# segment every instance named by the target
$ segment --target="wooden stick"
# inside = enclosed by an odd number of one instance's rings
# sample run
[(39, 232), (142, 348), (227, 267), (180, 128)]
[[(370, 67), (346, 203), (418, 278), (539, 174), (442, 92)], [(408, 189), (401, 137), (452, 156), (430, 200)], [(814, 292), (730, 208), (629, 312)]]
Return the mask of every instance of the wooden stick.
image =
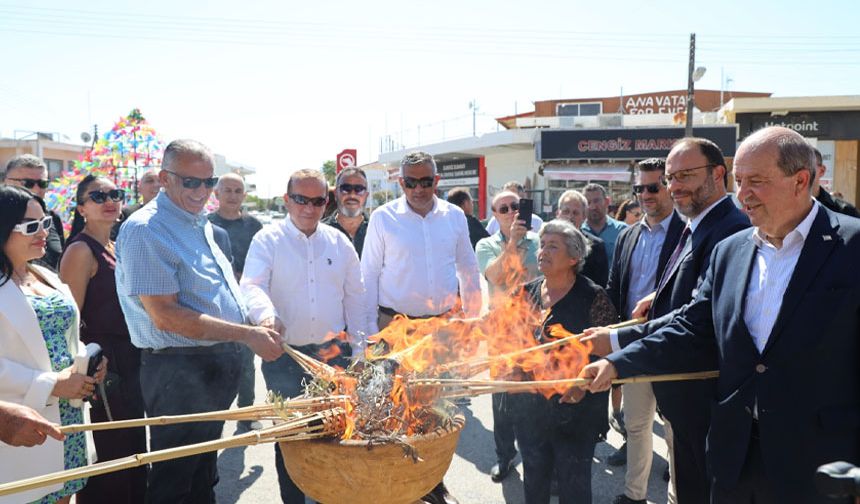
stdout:
[[(504, 361), (513, 359), (527, 353), (549, 349), (557, 346), (561, 346), (583, 337), (582, 333), (575, 334), (539, 345), (503, 354), (493, 355), (470, 361), (455, 363), (443, 366), (444, 369), (454, 370), (459, 369), (464, 370), (463, 374), (469, 376), (473, 376), (489, 369), (492, 362)], [(637, 318), (607, 326), (608, 329), (617, 329), (640, 324), (647, 320), (644, 318)]]
[(335, 374), (336, 370), (332, 367), (305, 354), (295, 349), (285, 342), (281, 344), (284, 351), (309, 373), (317, 377), (324, 376), (331, 376)]
[[(571, 386), (583, 386), (589, 384), (592, 380), (584, 378), (569, 378), (567, 379), (527, 381), (464, 380), (450, 379), (437, 379), (415, 380), (410, 381), (409, 385), (416, 387), (430, 387), (451, 388), (451, 390), (442, 392), (441, 397), (452, 398), (501, 392), (517, 392), (538, 390), (558, 385)], [(612, 380), (612, 384), (676, 381), (711, 379), (719, 376), (719, 371), (696, 372), (658, 375), (646, 375)]]
[(66, 434), (84, 431), (97, 431), (154, 426), (169, 425), (193, 422), (223, 421), (258, 420), (281, 418), (276, 409), (283, 409), (289, 411), (311, 411), (341, 405), (348, 397), (339, 395), (322, 398), (300, 398), (288, 399), (277, 405), (267, 404), (254, 405), (233, 410), (224, 410), (194, 414), (176, 415), (124, 420), (109, 422), (100, 422), (88, 424), (72, 424), (59, 427), (60, 431)]
[(340, 408), (334, 408), (261, 430), (221, 439), (130, 456), (105, 462), (8, 483), (0, 485), (0, 496), (2, 496), (82, 478), (86, 478), (150, 464), (229, 448), (254, 445), (264, 442), (276, 442), (315, 438), (339, 434), (343, 429), (345, 411)]

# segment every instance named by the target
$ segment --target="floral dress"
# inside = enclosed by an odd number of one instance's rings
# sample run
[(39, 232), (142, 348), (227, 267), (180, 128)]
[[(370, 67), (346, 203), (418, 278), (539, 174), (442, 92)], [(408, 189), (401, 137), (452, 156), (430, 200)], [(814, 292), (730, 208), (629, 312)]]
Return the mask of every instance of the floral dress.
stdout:
[[(66, 332), (75, 319), (75, 309), (72, 301), (56, 291), (48, 296), (27, 296), (28, 300), (36, 313), (48, 351), (53, 371), (59, 372), (73, 364), (74, 360), (67, 345)], [(87, 464), (85, 433), (66, 434), (64, 445), (64, 469), (74, 469)], [(36, 502), (40, 504), (52, 504), (64, 497), (75, 494), (84, 487), (87, 479), (79, 479), (64, 483), (63, 489), (45, 496)], [(64, 425), (84, 423), (82, 409), (71, 406), (67, 399), (59, 399), (60, 424)]]

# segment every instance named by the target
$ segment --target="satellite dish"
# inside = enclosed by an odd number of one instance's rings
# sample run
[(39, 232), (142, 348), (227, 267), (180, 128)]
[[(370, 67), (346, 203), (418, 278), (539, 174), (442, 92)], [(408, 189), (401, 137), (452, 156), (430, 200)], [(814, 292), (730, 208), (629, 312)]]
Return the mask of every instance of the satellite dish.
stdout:
[(80, 135), (81, 140), (85, 143), (89, 143), (92, 139), (91, 135), (88, 132), (84, 131), (86, 132), (82, 132)]

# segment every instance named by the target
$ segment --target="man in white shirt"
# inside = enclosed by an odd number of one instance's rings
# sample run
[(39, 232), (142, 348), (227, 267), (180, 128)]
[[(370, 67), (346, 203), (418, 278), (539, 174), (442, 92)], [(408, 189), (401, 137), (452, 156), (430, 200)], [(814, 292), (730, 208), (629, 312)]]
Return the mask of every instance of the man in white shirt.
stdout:
[(439, 177), (433, 157), (420, 151), (406, 155), (401, 164), (401, 174), (399, 182), (404, 192), (403, 196), (379, 208), (371, 215), (361, 261), (367, 292), (368, 321), (380, 329), (384, 328), (395, 314), (402, 314), (415, 318), (444, 315), (458, 304), (458, 287), (463, 310), (468, 317), (478, 316), (481, 306), (481, 297), (477, 259), (470, 243), (465, 215), (460, 208), (436, 197), (435, 192)]
[[(399, 182), (404, 192), (403, 196), (379, 208), (371, 215), (361, 259), (361, 264), (367, 290), (367, 320), (377, 330), (386, 327), (394, 315), (401, 314), (414, 318), (438, 316), (451, 312), (458, 304), (458, 288), (463, 311), (467, 317), (478, 317), (481, 306), (481, 294), (477, 259), (471, 245), (465, 215), (460, 208), (436, 197), (435, 193), (439, 178), (432, 155), (422, 152), (413, 152), (406, 155), (401, 162)], [(441, 483), (423, 500), (435, 503), (456, 502)]]
[[(527, 194), (522, 184), (516, 181), (509, 181), (502, 186), (502, 191), (514, 192), (520, 199), (527, 198)], [(493, 215), (488, 222), (486, 228), (487, 232), (492, 236), (500, 230), (500, 225), (498, 219)], [(542, 218), (534, 212), (532, 215), (530, 232), (531, 231), (538, 233), (544, 222)]]
[[(289, 213), (285, 220), (267, 226), (254, 236), (249, 249), (240, 285), (253, 323), (277, 330), (288, 344), (303, 353), (319, 359), (322, 352), (329, 354), (336, 345), (340, 351), (339, 365), (345, 365), (345, 357), (363, 348), (367, 327), (363, 302), (365, 293), (358, 256), (347, 236), (332, 227), (320, 223), (327, 201), (328, 189), (322, 173), (317, 170), (299, 170), (291, 176), (284, 199)], [(302, 381), (306, 376), (301, 367), (287, 354), (275, 361), (263, 363), (262, 368), (267, 388), (287, 398), (303, 393)], [(281, 452), (275, 444), (276, 463), (282, 499), (285, 504), (304, 504), (304, 496), (289, 478), (284, 468)], [(346, 330), (346, 341), (341, 341), (337, 336)]]

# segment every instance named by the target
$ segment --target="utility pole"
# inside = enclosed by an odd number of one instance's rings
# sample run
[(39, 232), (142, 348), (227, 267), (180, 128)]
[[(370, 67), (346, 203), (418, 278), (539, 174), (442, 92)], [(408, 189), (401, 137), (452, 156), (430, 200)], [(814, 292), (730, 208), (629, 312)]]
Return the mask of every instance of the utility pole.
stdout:
[(694, 97), (694, 82), (695, 54), (695, 33), (691, 33), (690, 36), (689, 62), (688, 71), (688, 84), (686, 106), (686, 116), (685, 137), (693, 137), (692, 127), (693, 121)]
[(473, 99), (469, 104), (470, 109), (472, 110), (473, 128), (473, 137), (476, 136), (476, 113), (478, 109), (477, 103), (475, 99)]

